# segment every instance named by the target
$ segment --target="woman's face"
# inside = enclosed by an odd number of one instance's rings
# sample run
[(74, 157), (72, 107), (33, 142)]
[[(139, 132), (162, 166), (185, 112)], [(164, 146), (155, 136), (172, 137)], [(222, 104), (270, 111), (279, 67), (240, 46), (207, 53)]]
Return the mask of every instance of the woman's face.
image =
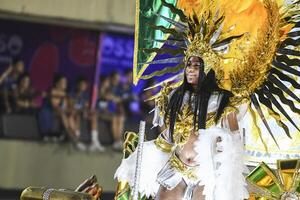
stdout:
[(120, 74), (117, 73), (113, 75), (112, 78), (112, 83), (114, 86), (119, 84), (120, 80)]
[(29, 88), (30, 86), (30, 78), (27, 76), (25, 76), (21, 81), (20, 86), (21, 84), (21, 87), (25, 88)]
[(16, 63), (15, 66), (15, 71), (20, 74), (24, 73), (24, 68), (25, 70), (24, 63), (23, 61), (20, 61)]
[(107, 77), (102, 80), (101, 81), (99, 87), (100, 88), (105, 88), (105, 89), (110, 87), (110, 79)]
[(197, 85), (198, 84), (199, 74), (200, 67), (202, 67), (201, 64), (200, 58), (195, 56), (191, 56), (188, 60), (187, 63), (185, 70), (186, 78), (188, 83), (193, 85)]
[(63, 79), (62, 77), (58, 83), (58, 87), (62, 90), (66, 90), (67, 88), (67, 80), (64, 76)]
[(79, 92), (84, 92), (88, 89), (88, 85), (87, 81), (82, 81), (78, 84), (78, 88)]

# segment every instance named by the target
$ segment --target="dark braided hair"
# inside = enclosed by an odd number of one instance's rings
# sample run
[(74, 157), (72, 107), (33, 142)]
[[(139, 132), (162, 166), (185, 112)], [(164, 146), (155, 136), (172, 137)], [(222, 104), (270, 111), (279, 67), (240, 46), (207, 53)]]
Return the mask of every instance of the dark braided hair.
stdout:
[(190, 91), (191, 93), (195, 93), (195, 103), (193, 123), (194, 123), (194, 130), (197, 126), (200, 129), (206, 129), (206, 123), (208, 103), (209, 99), (213, 92), (218, 92), (222, 97), (218, 108), (216, 114), (215, 123), (217, 123), (229, 102), (229, 99), (232, 95), (232, 93), (226, 90), (220, 89), (217, 84), (214, 70), (210, 70), (205, 76), (204, 69), (204, 61), (199, 57), (200, 64), (198, 84), (195, 90), (190, 83), (189, 84), (186, 77), (186, 73), (184, 70), (184, 78), (183, 82), (173, 93), (168, 104), (165, 115), (165, 118), (169, 117), (169, 130), (172, 141), (173, 141), (173, 136), (174, 128), (176, 121), (176, 115), (180, 112), (183, 101), (184, 95), (186, 91)]

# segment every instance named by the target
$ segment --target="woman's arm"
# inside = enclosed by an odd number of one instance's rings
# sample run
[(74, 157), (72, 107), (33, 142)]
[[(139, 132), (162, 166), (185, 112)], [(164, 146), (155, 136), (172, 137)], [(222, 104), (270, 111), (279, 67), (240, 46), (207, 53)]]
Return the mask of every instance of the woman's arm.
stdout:
[(245, 103), (245, 104), (240, 105), (239, 107), (234, 110), (235, 111), (230, 112), (223, 117), (221, 121), (221, 125), (222, 127), (227, 129), (231, 131), (231, 132), (235, 132), (239, 130), (239, 122), (245, 115), (248, 109), (248, 104)]
[(27, 100), (21, 99), (17, 99), (16, 103), (17, 105), (17, 107), (22, 108), (26, 108), (30, 107), (30, 102)]
[(222, 127), (229, 129), (232, 132), (234, 132), (240, 129), (239, 128), (237, 117), (235, 112), (232, 112), (228, 114), (222, 119)]
[(3, 73), (2, 75), (1, 73), (0, 80), (0, 84), (2, 84), (7, 76), (12, 72), (12, 66), (9, 66)]

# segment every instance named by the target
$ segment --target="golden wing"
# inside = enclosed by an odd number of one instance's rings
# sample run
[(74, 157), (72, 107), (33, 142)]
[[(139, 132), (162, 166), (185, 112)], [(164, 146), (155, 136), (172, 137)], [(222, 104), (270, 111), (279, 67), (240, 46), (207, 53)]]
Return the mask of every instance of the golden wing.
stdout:
[[(286, 119), (299, 130), (296, 124), (286, 111), (282, 105), (286, 105), (294, 112), (300, 114), (300, 110), (296, 107), (294, 102), (300, 100), (292, 90), (300, 89), (300, 85), (296, 80), (300, 73), (297, 68), (300, 64), (299, 58), (300, 54), (299, 47), (300, 10), (299, 1), (292, 2), (288, 6), (279, 1), (269, 0), (230, 1), (226, 0), (213, 1), (203, 0), (178, 0), (177, 7), (162, 0), (164, 6), (168, 7), (171, 11), (178, 15), (178, 22), (156, 14), (174, 26), (170, 28), (153, 25), (154, 29), (163, 30), (169, 37), (164, 42), (173, 48), (150, 49), (149, 52), (168, 53), (175, 56), (165, 59), (155, 59), (147, 64), (159, 65), (169, 63), (177, 63), (176, 67), (165, 68), (143, 77), (148, 78), (163, 75), (167, 73), (180, 73), (183, 69), (185, 59), (192, 55), (200, 56), (204, 61), (206, 70), (213, 69), (216, 73), (219, 86), (232, 92), (234, 96), (231, 100), (231, 104), (236, 106), (246, 101), (251, 102), (273, 139), (277, 143), (264, 115), (261, 105), (267, 106), (269, 115), (273, 116), (279, 126), (283, 128), (287, 136), (291, 138), (288, 126), (283, 122), (282, 117)], [(175, 80), (171, 78), (162, 82), (166, 82)], [(286, 83), (291, 84), (291, 90)], [(177, 77), (177, 82), (182, 79)]]

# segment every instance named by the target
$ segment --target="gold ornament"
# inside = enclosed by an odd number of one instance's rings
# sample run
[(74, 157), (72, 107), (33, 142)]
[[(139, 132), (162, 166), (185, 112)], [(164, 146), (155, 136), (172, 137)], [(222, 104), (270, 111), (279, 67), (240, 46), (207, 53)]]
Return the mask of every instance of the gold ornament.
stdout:
[(257, 167), (248, 175), (246, 179), (255, 190), (251, 195), (250, 200), (300, 200), (300, 178), (299, 174), (300, 170), (300, 159), (291, 159), (289, 160), (277, 160), (277, 173), (273, 172), (265, 163), (262, 163)]

